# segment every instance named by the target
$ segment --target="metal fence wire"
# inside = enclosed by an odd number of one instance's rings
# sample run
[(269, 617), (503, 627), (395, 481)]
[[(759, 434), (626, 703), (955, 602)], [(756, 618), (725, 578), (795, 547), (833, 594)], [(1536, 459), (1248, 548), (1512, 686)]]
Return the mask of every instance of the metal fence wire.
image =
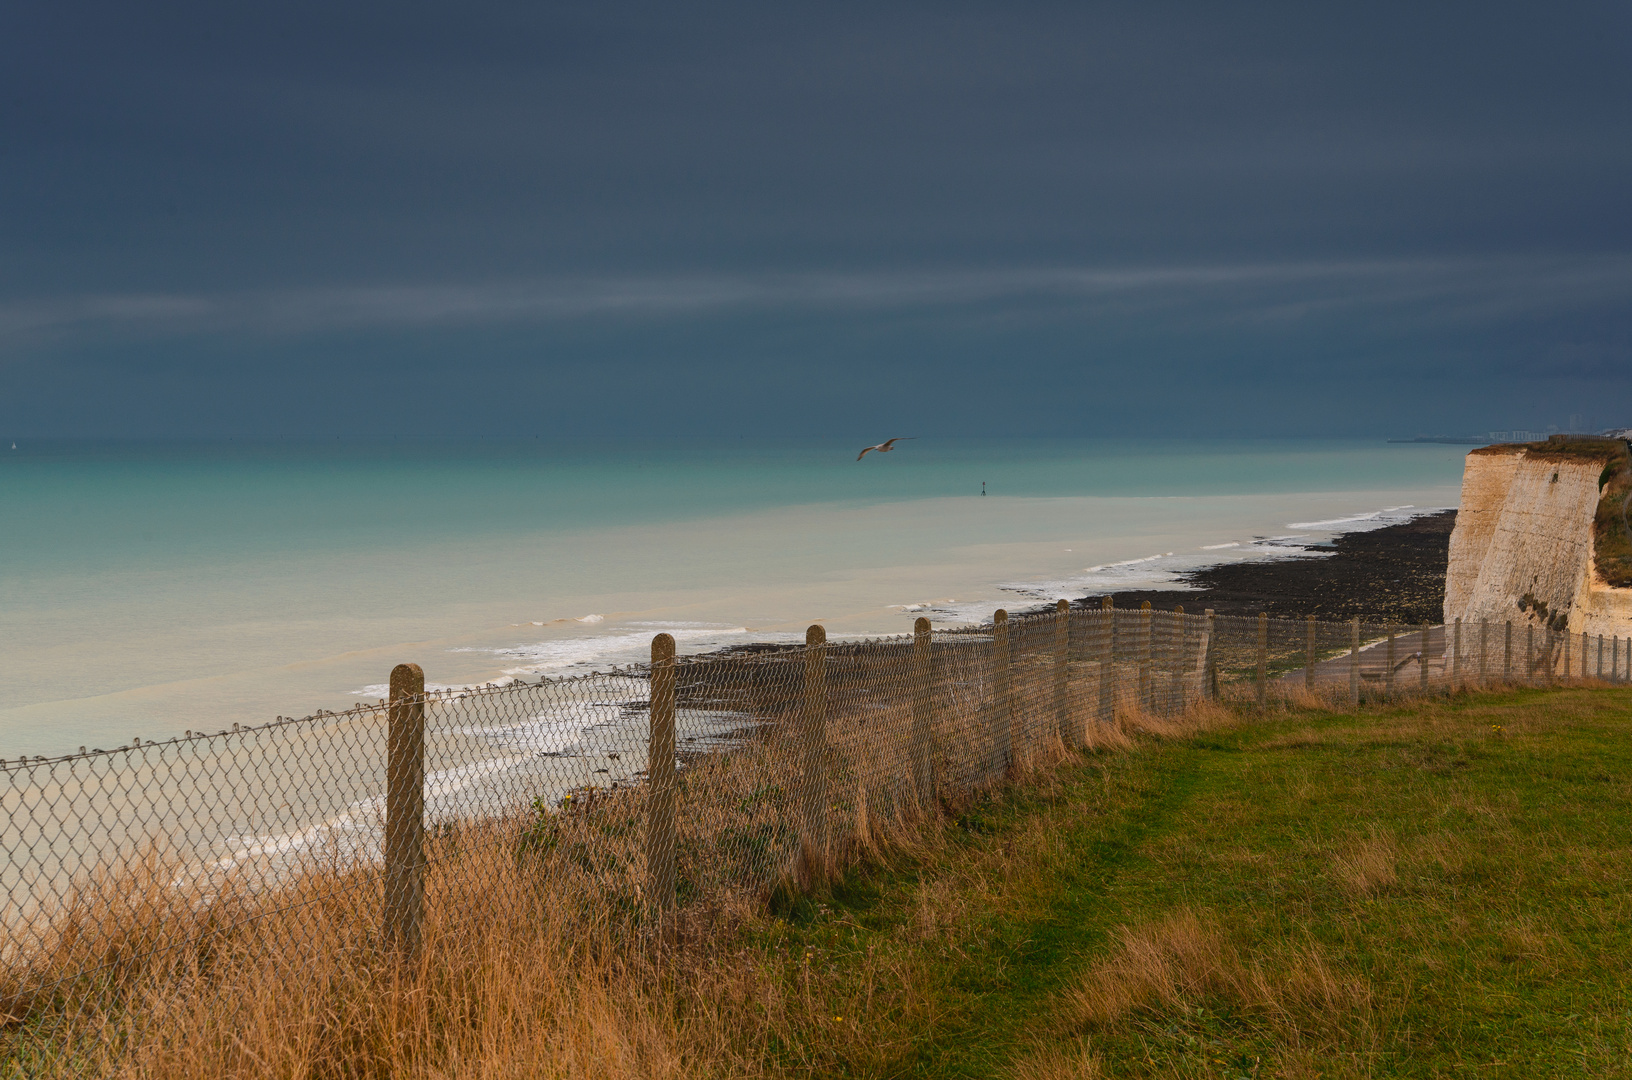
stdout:
[(339, 954), (408, 958), (452, 947), (512, 909), (571, 919), (572, 903), (624, 914), (643, 933), (695, 915), (753, 911), (811, 888), (895, 835), (994, 785), (1019, 780), (1046, 754), (1086, 746), (1130, 717), (1176, 715), (1205, 699), (1324, 701), (1335, 706), (1485, 684), (1628, 679), (1632, 641), (1564, 635), (1527, 622), (1408, 627), (1065, 606), (977, 627), (934, 630), (921, 618), (913, 636), (832, 642), (814, 625), (803, 647), (758, 647), (677, 659), (671, 637), (657, 635), (651, 664), (605, 674), (428, 694), (417, 666), (397, 667), (389, 699), (351, 709), (56, 757), (0, 761), (5, 918), (0, 953), (0, 1076), (56, 1071), (92, 1046), (136, 1051), (164, 1011), (213, 992), (235, 963), (260, 963), (298, 982)]

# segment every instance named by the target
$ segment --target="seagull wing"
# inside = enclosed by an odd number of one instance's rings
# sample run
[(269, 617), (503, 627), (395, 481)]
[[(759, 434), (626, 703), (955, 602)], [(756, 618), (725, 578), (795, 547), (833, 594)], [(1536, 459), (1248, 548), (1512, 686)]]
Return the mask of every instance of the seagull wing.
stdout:
[(869, 452), (881, 448), (877, 446), (870, 446), (861, 450), (856, 460), (859, 461)]

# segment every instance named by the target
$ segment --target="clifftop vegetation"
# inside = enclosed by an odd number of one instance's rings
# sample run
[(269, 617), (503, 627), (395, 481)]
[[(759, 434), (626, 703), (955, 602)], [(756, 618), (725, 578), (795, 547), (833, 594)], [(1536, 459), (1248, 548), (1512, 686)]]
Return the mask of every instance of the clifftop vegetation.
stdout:
[(1599, 477), (1600, 499), (1594, 520), (1594, 546), (1597, 572), (1608, 585), (1623, 587), (1632, 586), (1632, 534), (1628, 525), (1629, 509), (1628, 502), (1632, 495), (1632, 462), (1625, 443), (1616, 442), (1614, 451)]

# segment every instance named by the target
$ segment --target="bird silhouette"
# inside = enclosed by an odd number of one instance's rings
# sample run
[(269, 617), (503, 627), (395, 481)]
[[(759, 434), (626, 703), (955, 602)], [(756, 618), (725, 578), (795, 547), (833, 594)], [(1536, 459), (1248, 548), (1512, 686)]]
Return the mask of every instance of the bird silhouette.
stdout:
[(877, 451), (881, 453), (885, 453), (890, 452), (893, 448), (893, 444), (899, 441), (913, 441), (914, 437), (908, 438), (899, 437), (892, 438), (882, 443), (862, 449), (856, 460), (859, 461), (870, 451)]

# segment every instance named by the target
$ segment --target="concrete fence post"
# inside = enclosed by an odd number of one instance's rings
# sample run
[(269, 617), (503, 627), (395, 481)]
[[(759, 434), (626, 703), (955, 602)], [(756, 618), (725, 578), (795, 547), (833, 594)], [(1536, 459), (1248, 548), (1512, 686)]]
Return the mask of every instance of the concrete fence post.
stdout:
[(1360, 693), (1360, 620), (1357, 616), (1351, 619), (1351, 640), (1349, 674), (1350, 678), (1349, 693), (1350, 706), (1357, 708), (1359, 703)]
[(1618, 671), (1620, 647), (1620, 640), (1617, 634), (1612, 639), (1611, 663), (1610, 678), (1611, 681), (1619, 681)]
[(1099, 721), (1104, 724), (1113, 724), (1115, 720), (1115, 689), (1116, 615), (1111, 597), (1103, 597), (1102, 604), (1101, 652), (1099, 670)]
[(801, 755), (804, 786), (801, 828), (801, 845), (806, 879), (813, 884), (826, 879), (828, 860), (828, 757), (826, 749), (827, 695), (827, 645), (825, 627), (813, 623), (807, 630), (800, 724)]
[(1580, 675), (1581, 679), (1585, 680), (1588, 676), (1589, 661), (1590, 655), (1590, 640), (1587, 631), (1582, 631), (1581, 638)]
[(935, 772), (936, 754), (932, 704), (932, 629), (928, 618), (918, 617), (914, 625), (913, 668), (914, 784), (920, 808), (933, 806), (937, 794)]
[(1561, 657), (1562, 679), (1567, 682), (1571, 677), (1571, 654), (1572, 636), (1567, 632), (1560, 634), (1561, 644)]
[(1307, 617), (1306, 635), (1305, 690), (1313, 694), (1315, 683), (1316, 651), (1316, 617), (1311, 615)]
[(1457, 617), (1454, 622), (1453, 637), (1453, 646), (1451, 672), (1451, 679), (1453, 688), (1460, 689), (1462, 685), (1462, 617)]
[(1429, 690), (1430, 628), (1429, 624), (1422, 624), (1419, 633), (1419, 645), (1420, 649), (1419, 660), (1419, 693), (1425, 695)]
[(1069, 602), (1062, 599), (1057, 601), (1054, 623), (1054, 708), (1056, 724), (1056, 734), (1067, 749), (1072, 748), (1081, 741), (1073, 737), (1070, 730), (1068, 700), (1069, 628)]
[(1604, 636), (1600, 633), (1597, 637), (1596, 676), (1601, 679), (1604, 674)]
[(1386, 659), (1386, 667), (1384, 683), (1384, 694), (1385, 700), (1392, 700), (1394, 693), (1396, 653), (1396, 635), (1392, 624), (1387, 632)]
[(1513, 628), (1511, 620), (1506, 620), (1504, 627), (1503, 682), (1511, 681), (1513, 673), (1512, 668), (1513, 640)]
[(660, 633), (651, 641), (651, 663), (648, 752), (647, 757), (647, 877), (648, 905), (653, 915), (660, 919), (675, 908), (677, 881), (676, 848), (677, 785), (676, 780), (676, 644), (671, 634)]
[(1533, 624), (1526, 621), (1525, 662), (1525, 682), (1532, 685), (1536, 680), (1537, 664), (1535, 654), (1535, 628)]
[(424, 898), (424, 776), (425, 678), (419, 664), (399, 664), (390, 672), (387, 747), (383, 935), (388, 948), (405, 961), (417, 960), (421, 947)]
[(988, 724), (991, 755), (988, 772), (991, 777), (1000, 777), (1006, 774), (1012, 764), (1012, 748), (1010, 685), (1010, 646), (1007, 610), (999, 609), (994, 613), (993, 624), (992, 679), (991, 713)]
[(1261, 612), (1258, 621), (1256, 664), (1256, 692), (1258, 709), (1264, 709), (1267, 705), (1267, 661), (1268, 619), (1267, 612)]

